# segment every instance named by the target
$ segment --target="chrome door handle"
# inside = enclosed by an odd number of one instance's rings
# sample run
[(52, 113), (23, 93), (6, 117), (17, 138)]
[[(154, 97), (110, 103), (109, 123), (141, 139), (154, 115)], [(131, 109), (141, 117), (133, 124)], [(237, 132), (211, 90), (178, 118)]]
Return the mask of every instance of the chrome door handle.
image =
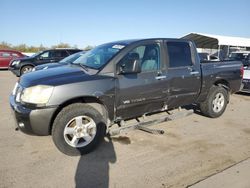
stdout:
[(155, 77), (155, 79), (160, 80), (165, 79), (167, 77), (165, 76), (161, 75), (163, 76), (159, 76)]
[(189, 73), (192, 75), (198, 75), (200, 73), (197, 71), (193, 71)]

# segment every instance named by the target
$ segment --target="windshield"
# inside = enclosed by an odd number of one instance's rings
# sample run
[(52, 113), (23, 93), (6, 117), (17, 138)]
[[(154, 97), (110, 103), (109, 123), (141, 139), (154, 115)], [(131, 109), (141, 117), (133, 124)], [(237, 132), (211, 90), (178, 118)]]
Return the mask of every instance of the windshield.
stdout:
[(86, 52), (80, 52), (73, 54), (65, 58), (58, 62), (61, 63), (71, 63), (75, 61), (77, 59)]
[(75, 64), (80, 64), (87, 67), (94, 69), (99, 69), (104, 65), (111, 59), (122, 49), (126, 46), (125, 45), (111, 43), (107, 44), (106, 44), (98, 46), (82, 55), (82, 56), (72, 63)]

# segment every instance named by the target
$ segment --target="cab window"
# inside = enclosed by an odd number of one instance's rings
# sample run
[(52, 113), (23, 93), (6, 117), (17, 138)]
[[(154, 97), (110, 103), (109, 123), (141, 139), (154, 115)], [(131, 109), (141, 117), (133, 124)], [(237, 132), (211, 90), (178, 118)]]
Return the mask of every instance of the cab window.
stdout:
[(169, 58), (169, 66), (170, 68), (181, 67), (190, 66), (192, 65), (191, 50), (189, 44), (190, 43), (184, 42), (167, 42), (167, 50)]
[(134, 56), (132, 57), (135, 59), (136, 59), (141, 62), (141, 71), (144, 72), (148, 72), (158, 70), (160, 66), (160, 48), (158, 44), (148, 44), (146, 45), (142, 45), (137, 47), (132, 50), (126, 55), (125, 55), (121, 61), (121, 64), (126, 64), (126, 67), (131, 67), (126, 63), (130, 61), (127, 61), (128, 57)]

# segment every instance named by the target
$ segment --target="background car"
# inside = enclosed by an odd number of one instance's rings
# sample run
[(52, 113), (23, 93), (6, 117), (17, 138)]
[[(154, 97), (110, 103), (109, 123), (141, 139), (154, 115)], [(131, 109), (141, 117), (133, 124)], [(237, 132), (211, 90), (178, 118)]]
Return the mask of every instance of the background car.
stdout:
[(20, 76), (25, 73), (29, 72), (33, 71), (32, 70), (35, 66), (44, 64), (48, 63), (57, 62), (70, 55), (78, 52), (82, 50), (79, 49), (65, 48), (62, 48), (58, 49), (52, 49), (39, 52), (30, 57), (22, 58), (18, 58), (12, 61), (11, 62), (9, 66), (9, 70), (13, 72), (16, 76)]
[(244, 70), (244, 71), (242, 83), (243, 85), (243, 89), (242, 87), (241, 92), (243, 92), (250, 93), (250, 67), (249, 67)]
[(197, 54), (199, 55), (201, 61), (219, 61), (220, 60), (217, 56), (211, 55), (208, 53), (202, 52)]
[(26, 57), (25, 55), (18, 51), (12, 50), (0, 50), (0, 69), (6, 69), (8, 68), (11, 61), (12, 60), (16, 58)]
[(54, 63), (49, 63), (41, 65), (35, 66), (32, 71), (36, 71), (46, 69), (58, 67), (64, 65), (66, 65), (73, 62), (86, 52), (87, 51), (81, 51), (76, 53), (75, 53), (65, 58), (58, 62)]
[(229, 55), (229, 59), (232, 60), (238, 60), (242, 61), (242, 62), (244, 66), (245, 67), (249, 67), (250, 65), (250, 51), (240, 51), (238, 52), (233, 52)]

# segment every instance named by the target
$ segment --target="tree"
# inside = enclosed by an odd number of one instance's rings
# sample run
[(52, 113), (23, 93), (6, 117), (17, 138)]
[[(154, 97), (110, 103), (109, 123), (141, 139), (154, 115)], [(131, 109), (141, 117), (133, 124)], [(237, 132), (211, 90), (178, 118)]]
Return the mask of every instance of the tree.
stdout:
[[(40, 46), (29, 46), (25, 44), (23, 44), (15, 45), (15, 46), (4, 41), (3, 40), (0, 44), (0, 49), (11, 49), (16, 50), (22, 52), (35, 52), (42, 51), (48, 49), (48, 47), (44, 47), (41, 43)], [(70, 44), (66, 43), (59, 43), (59, 44), (51, 46), (51, 48), (78, 48), (77, 45), (75, 45), (71, 46)], [(87, 46), (82, 50), (90, 50), (94, 48), (94, 46), (89, 45)]]
[(90, 45), (89, 45), (87, 46), (83, 49), (83, 50), (87, 51), (93, 49), (95, 47)]
[(8, 43), (3, 41), (3, 42), (0, 43), (0, 49), (12, 49), (12, 45)]
[(54, 48), (71, 48), (71, 46), (69, 44), (65, 43), (60, 43), (51, 47)]

